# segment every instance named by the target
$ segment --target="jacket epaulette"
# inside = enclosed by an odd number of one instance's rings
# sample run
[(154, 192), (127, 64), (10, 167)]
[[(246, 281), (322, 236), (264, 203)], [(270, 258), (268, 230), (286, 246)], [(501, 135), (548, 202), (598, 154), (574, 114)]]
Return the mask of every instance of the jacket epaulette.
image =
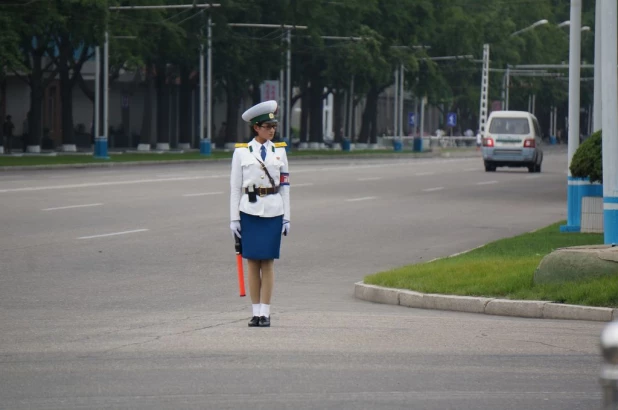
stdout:
[(236, 143), (235, 146), (235, 148), (248, 148), (249, 144), (247, 143)]
[(287, 146), (286, 142), (276, 142), (278, 143), (274, 143), (274, 145), (276, 148), (280, 148), (287, 147)]

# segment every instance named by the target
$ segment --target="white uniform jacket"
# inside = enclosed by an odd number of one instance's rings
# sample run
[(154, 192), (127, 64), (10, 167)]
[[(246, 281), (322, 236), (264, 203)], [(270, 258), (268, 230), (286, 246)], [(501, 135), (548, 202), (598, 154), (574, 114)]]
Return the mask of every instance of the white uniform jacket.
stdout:
[[(288, 162), (284, 143), (273, 143), (269, 140), (264, 144), (266, 149), (266, 157), (264, 161), (261, 160), (260, 149), (262, 145), (254, 139), (246, 144), (237, 144), (233, 156), (230, 183), (231, 187), (230, 204), (230, 220), (240, 220), (240, 212), (261, 217), (272, 217), (283, 215), (283, 219), (290, 221), (289, 177)], [(251, 186), (267, 188), (272, 186), (268, 177), (262, 168), (259, 161), (264, 163), (276, 186), (280, 187), (278, 193), (261, 196), (257, 196), (257, 202), (251, 203), (244, 189)]]

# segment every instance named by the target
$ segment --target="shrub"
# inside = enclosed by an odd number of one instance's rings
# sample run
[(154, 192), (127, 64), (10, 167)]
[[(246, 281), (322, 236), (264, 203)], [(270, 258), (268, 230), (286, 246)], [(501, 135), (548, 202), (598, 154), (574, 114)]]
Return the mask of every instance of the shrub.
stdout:
[(589, 178), (591, 182), (603, 182), (602, 151), (602, 131), (598, 131), (593, 134), (581, 144), (575, 153), (571, 161), (570, 169), (572, 177)]

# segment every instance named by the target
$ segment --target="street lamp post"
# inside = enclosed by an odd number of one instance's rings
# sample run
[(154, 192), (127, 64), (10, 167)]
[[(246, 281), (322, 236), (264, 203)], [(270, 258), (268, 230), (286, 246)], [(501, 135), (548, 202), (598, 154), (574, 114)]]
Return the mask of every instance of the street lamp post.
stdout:
[(618, 71), (617, 67), (618, 61), (617, 42), (618, 44), (617, 21), (618, 8), (615, 0), (602, 0), (602, 32), (600, 33), (602, 38), (601, 68), (603, 88), (602, 93), (602, 126), (603, 134), (602, 143), (603, 191), (604, 244), (618, 244), (618, 118), (616, 114), (618, 110)]
[(581, 18), (582, 0), (571, 0), (570, 18), (569, 71), (568, 130), (568, 153), (567, 172), (568, 176), (567, 199), (567, 224), (560, 227), (560, 232), (579, 232), (581, 228), (581, 206), (582, 190), (588, 189), (589, 182), (582, 178), (576, 178), (571, 175), (570, 167), (573, 156), (579, 146), (580, 124), (580, 86), (581, 64)]
[[(480, 105), (479, 116), (479, 132), (484, 135), (488, 112), (487, 111), (489, 88), (488, 84), (489, 66), (490, 44), (484, 44), (483, 51), (483, 60), (482, 79)], [(514, 32), (509, 35), (509, 37), (513, 37), (548, 23), (547, 19), (542, 19), (537, 21), (525, 28)], [(508, 75), (509, 73), (508, 68), (504, 75), (503, 84), (505, 90), (502, 94), (503, 107), (508, 110)]]

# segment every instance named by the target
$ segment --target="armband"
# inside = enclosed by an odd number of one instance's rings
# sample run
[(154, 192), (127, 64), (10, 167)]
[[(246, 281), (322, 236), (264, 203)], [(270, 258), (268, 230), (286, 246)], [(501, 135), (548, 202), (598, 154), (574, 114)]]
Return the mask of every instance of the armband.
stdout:
[(289, 173), (280, 173), (280, 185), (282, 186), (286, 185), (288, 186), (290, 185), (289, 180)]

